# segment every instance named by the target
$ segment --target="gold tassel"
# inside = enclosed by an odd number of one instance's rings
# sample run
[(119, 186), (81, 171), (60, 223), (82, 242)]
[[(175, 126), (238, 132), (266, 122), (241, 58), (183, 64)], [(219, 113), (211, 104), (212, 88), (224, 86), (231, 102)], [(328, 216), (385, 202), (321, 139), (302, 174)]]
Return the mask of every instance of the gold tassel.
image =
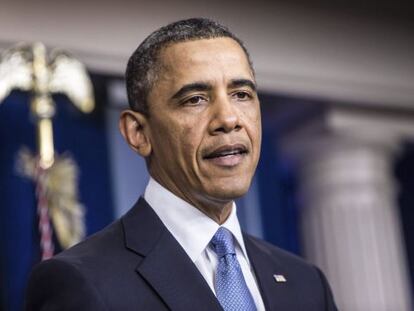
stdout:
[[(74, 160), (68, 155), (61, 155), (56, 157), (53, 165), (46, 170), (46, 193), (48, 201), (49, 212), (60, 246), (65, 249), (81, 241), (85, 236), (84, 209), (83, 205), (78, 200), (78, 169)], [(22, 175), (35, 181), (35, 172), (37, 157), (33, 155), (27, 148), (22, 148), (18, 155), (18, 172)]]

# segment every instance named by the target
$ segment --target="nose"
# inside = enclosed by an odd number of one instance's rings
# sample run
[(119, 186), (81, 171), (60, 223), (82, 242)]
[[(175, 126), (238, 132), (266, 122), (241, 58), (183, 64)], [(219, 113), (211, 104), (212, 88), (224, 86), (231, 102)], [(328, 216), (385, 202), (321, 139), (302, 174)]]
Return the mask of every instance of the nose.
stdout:
[(219, 98), (213, 103), (212, 112), (212, 117), (210, 125), (210, 132), (214, 135), (216, 135), (224, 133), (228, 133), (235, 130), (240, 130), (242, 126), (240, 120), (239, 111), (237, 110), (236, 103), (232, 103), (226, 96), (221, 97), (223, 98)]

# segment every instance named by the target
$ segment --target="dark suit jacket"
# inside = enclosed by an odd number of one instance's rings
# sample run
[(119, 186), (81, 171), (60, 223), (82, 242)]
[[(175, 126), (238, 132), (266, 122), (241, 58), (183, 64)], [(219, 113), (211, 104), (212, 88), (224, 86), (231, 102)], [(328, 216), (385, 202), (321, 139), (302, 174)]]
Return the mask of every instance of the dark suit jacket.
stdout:
[[(38, 265), (34, 270), (30, 278), (26, 299), (26, 310), (90, 310), (117, 310), (121, 311), (134, 310), (222, 310), (215, 296), (194, 264), (148, 204), (141, 198), (133, 208), (119, 220), (83, 242)], [(244, 235), (246, 248), (257, 279), (266, 310), (288, 311), (309, 311), (336, 310), (327, 281), (318, 269), (299, 258), (269, 244), (248, 235)], [(273, 274), (283, 275), (288, 282), (278, 284), (274, 279)]]

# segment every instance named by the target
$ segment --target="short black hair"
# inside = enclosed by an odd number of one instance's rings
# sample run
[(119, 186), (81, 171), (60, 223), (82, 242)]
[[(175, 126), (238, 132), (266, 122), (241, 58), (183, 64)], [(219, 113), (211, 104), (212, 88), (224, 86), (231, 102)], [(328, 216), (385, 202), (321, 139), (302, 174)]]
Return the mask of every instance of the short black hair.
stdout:
[(254, 74), (252, 63), (249, 54), (242, 41), (232, 33), (230, 32), (228, 28), (212, 20), (204, 18), (190, 18), (192, 19), (181, 20), (164, 26), (150, 34), (138, 47), (129, 59), (125, 73), (128, 100), (131, 109), (142, 113), (148, 115), (148, 107), (147, 98), (150, 91), (157, 78), (157, 74), (160, 68), (159, 57), (161, 50), (174, 43), (203, 39), (208, 39), (226, 37), (233, 39), (239, 44), (245, 53), (252, 71)]

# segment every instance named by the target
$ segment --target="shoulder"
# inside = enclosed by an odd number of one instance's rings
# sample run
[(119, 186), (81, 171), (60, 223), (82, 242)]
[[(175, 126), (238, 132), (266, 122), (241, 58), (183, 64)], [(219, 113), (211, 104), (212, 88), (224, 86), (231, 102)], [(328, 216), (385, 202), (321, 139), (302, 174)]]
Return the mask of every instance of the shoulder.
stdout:
[(125, 244), (124, 231), (121, 218), (106, 227), (100, 231), (90, 236), (83, 241), (60, 253), (55, 256), (50, 260), (43, 262), (34, 268), (34, 272), (39, 271), (43, 271), (55, 270), (56, 273), (62, 273), (66, 274), (68, 267), (72, 269), (76, 270), (87, 278), (94, 279), (94, 281), (100, 281), (105, 278), (109, 274), (128, 266), (128, 261), (130, 261), (132, 270), (137, 263), (136, 255), (127, 250)]
[[(325, 310), (337, 310), (334, 301), (330, 287), (327, 280), (321, 270), (311, 263), (300, 257), (262, 240), (245, 234), (245, 241), (249, 256), (256, 271), (267, 278), (267, 275), (274, 276), (280, 274), (286, 279), (290, 286), (284, 287), (292, 290), (286, 293), (284, 298), (289, 297), (289, 301), (295, 301), (295, 296), (300, 294), (302, 298), (308, 305), (308, 310), (315, 310), (310, 307), (319, 301), (319, 304), (315, 305), (317, 309), (323, 304)], [(272, 279), (272, 284), (276, 281)]]
[(105, 292), (102, 285), (106, 283), (111, 271), (116, 271), (116, 267), (121, 267), (126, 263), (119, 259), (125, 257), (125, 248), (122, 236), (123, 232), (120, 221), (116, 221), (101, 231), (91, 236), (82, 242), (48, 260), (42, 262), (35, 266), (31, 273), (26, 292), (26, 310), (43, 310), (48, 306), (57, 306), (53, 310), (105, 310)]
[(26, 301), (25, 300), (26, 310), (45, 310), (53, 305), (52, 310), (94, 310), (96, 309), (105, 310), (103, 299), (95, 287), (93, 282), (90, 282), (80, 270), (75, 265), (56, 258), (52, 258), (37, 265), (31, 274), (27, 288)]
[(309, 269), (314, 270), (315, 266), (301, 257), (278, 247), (270, 243), (263, 240), (247, 234), (245, 234), (244, 237), (247, 245), (254, 246), (257, 251), (260, 251), (269, 256), (275, 261), (279, 264), (283, 264), (285, 266), (301, 267), (304, 269)]
[[(245, 235), (246, 246), (249, 245), (248, 249), (253, 250), (263, 255), (262, 258), (266, 258), (266, 262), (274, 268), (274, 269), (288, 272), (291, 276), (296, 276), (304, 281), (307, 279), (320, 282), (321, 280), (321, 271), (313, 264), (301, 257), (260, 239), (249, 235)], [(257, 258), (257, 255), (251, 253), (248, 257)]]
[(63, 260), (70, 260), (75, 257), (86, 257), (99, 255), (99, 254), (108, 249), (112, 249), (117, 247), (123, 245), (123, 231), (121, 223), (121, 220), (116, 220), (116, 221), (99, 231), (89, 236), (84, 240), (68, 249), (63, 251), (54, 257)]

